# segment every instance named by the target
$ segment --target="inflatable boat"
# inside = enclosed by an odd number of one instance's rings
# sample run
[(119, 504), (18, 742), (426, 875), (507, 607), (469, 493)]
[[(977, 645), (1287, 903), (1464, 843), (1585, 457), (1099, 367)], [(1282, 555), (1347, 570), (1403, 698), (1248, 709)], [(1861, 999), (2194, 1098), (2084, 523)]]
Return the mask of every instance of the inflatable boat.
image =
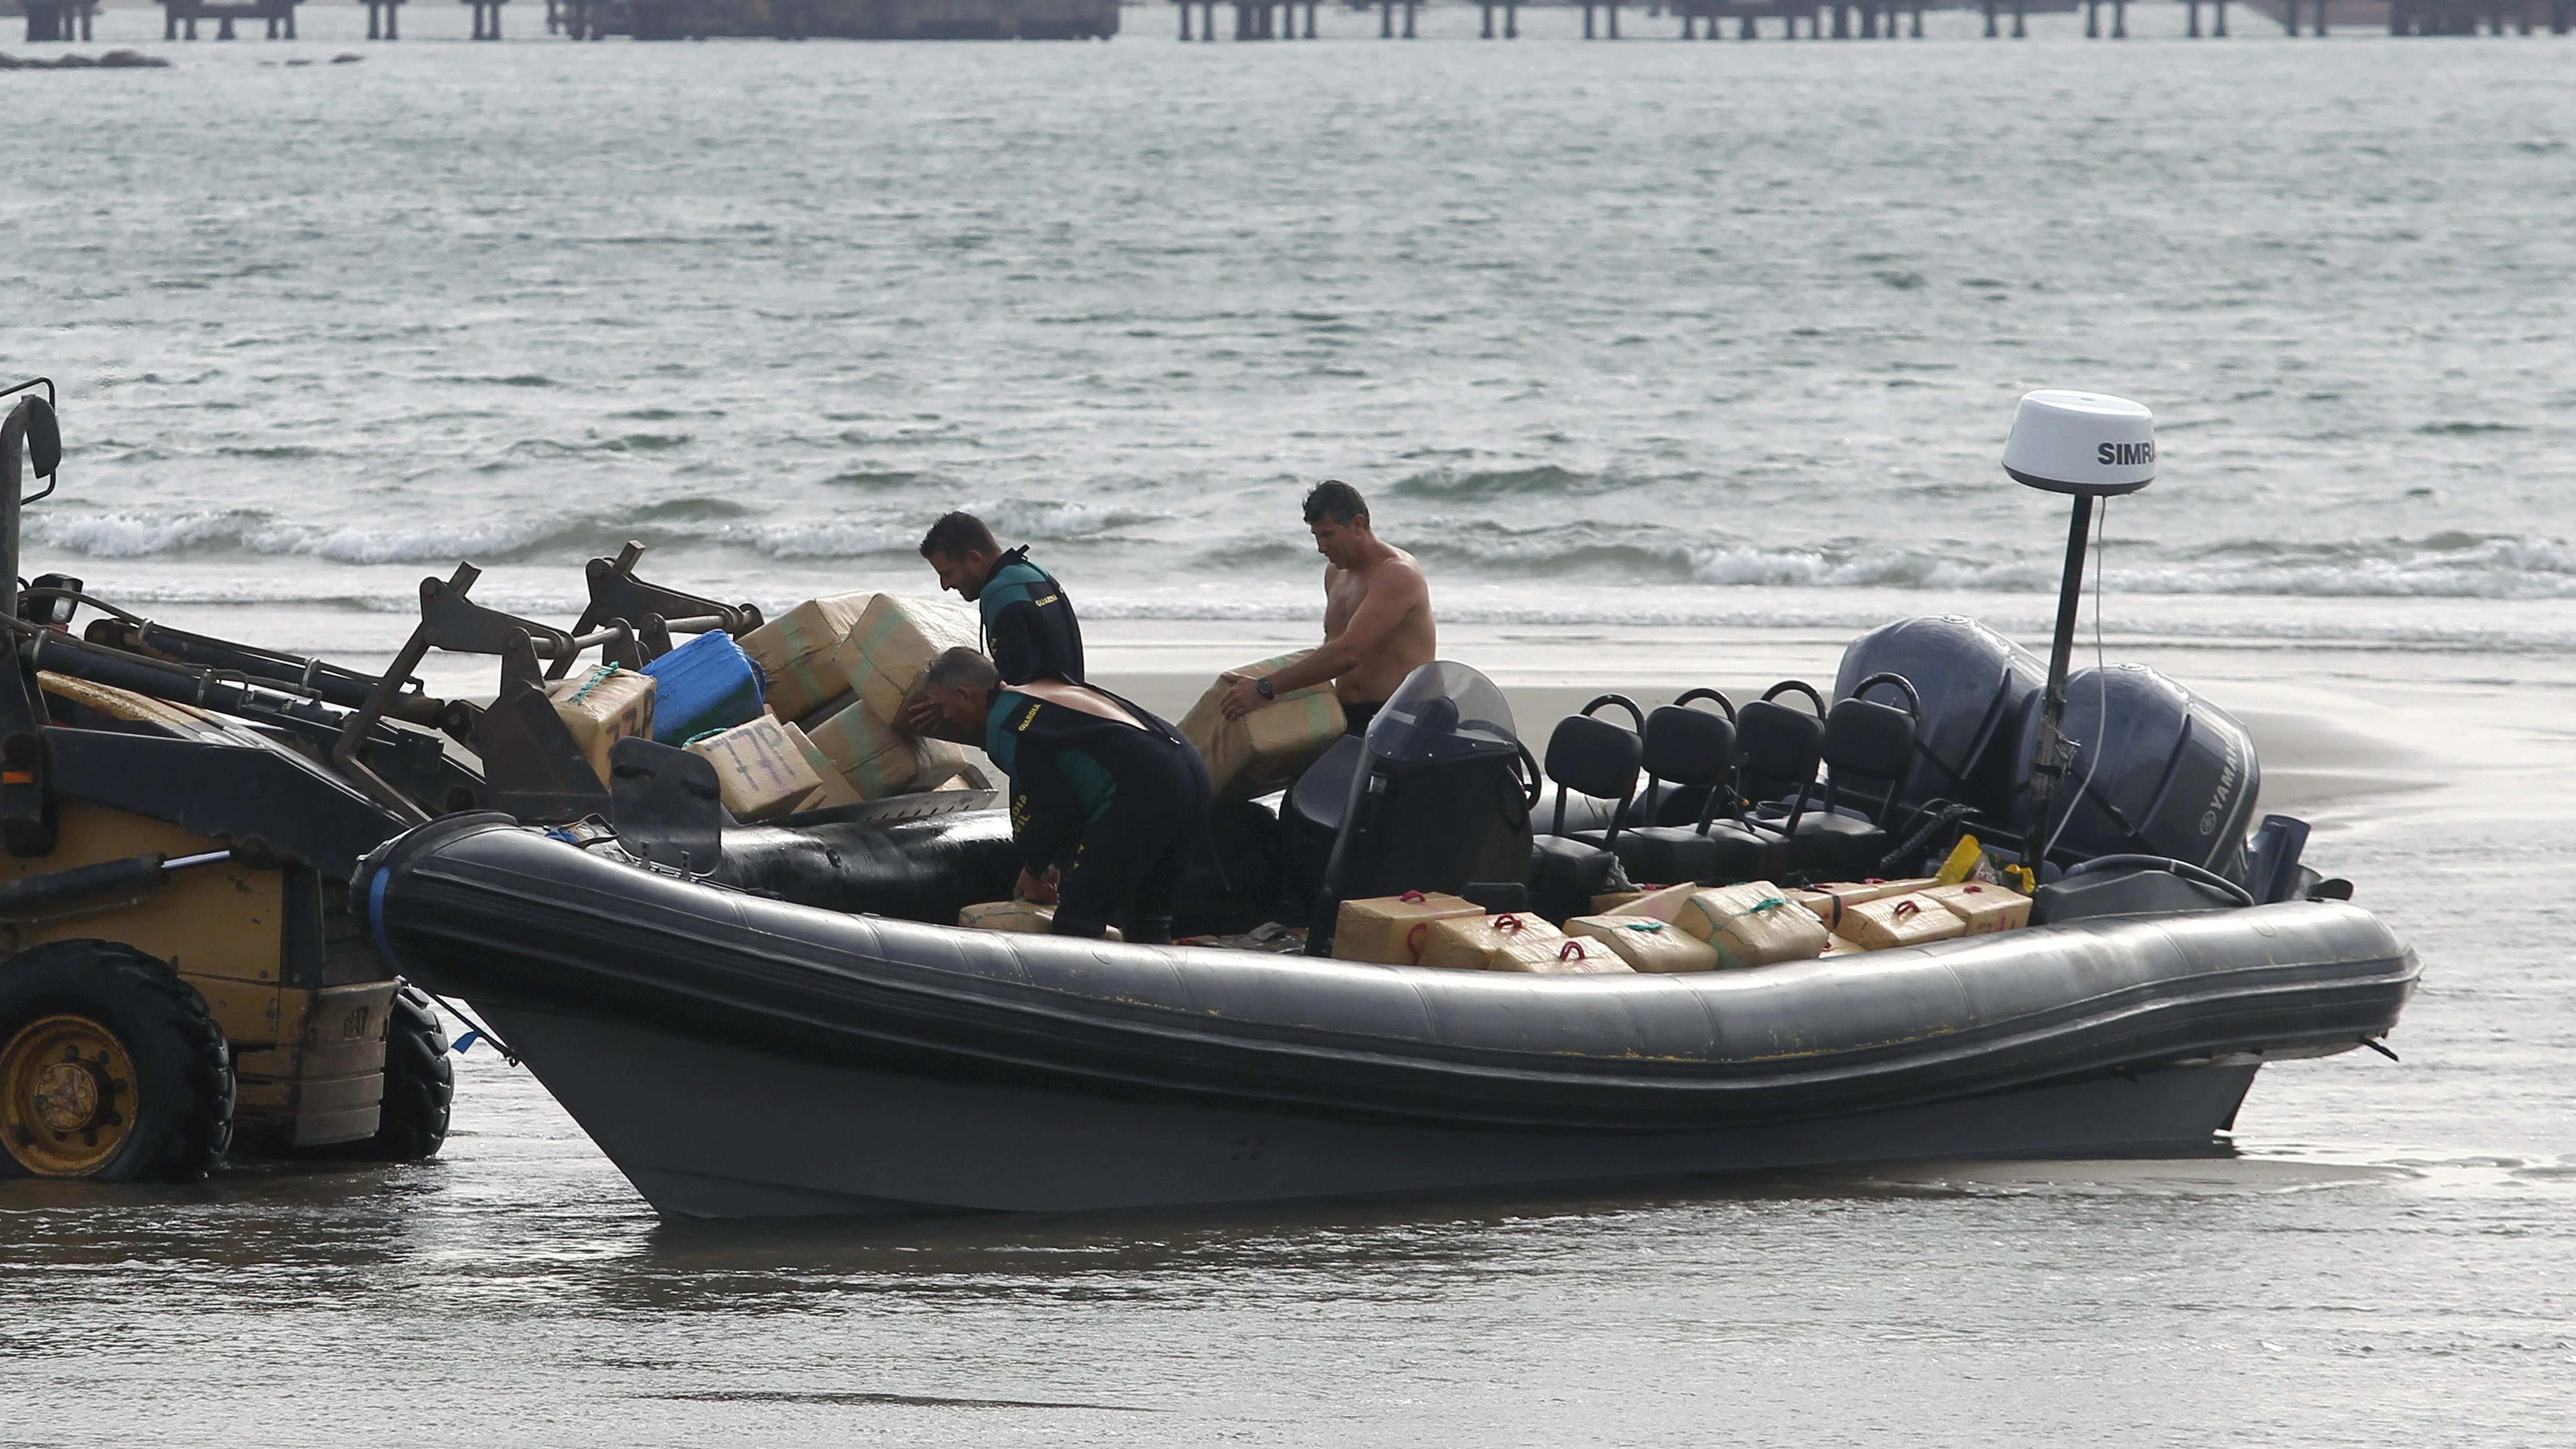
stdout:
[[(1172, 1207), (1380, 1195), (1570, 1188), (1897, 1158), (2209, 1153), (2265, 1064), (2374, 1046), (2395, 1024), (2419, 973), (2407, 944), (2299, 859), (2305, 828), (2275, 816), (2250, 833), (2258, 776), (2250, 741), (2226, 715), (2151, 670), (2086, 671), (2062, 691), (2071, 789), (2039, 788), (2042, 671), (2032, 656), (1967, 620), (1906, 620), (1855, 641), (1832, 691), (1775, 689), (1771, 702), (1681, 701), (1627, 726), (1588, 713), (1557, 727), (1545, 782), (1497, 689), (1464, 665), (1425, 665), (1359, 738), (1340, 743), (1280, 797), (1222, 808), (1185, 910), (1207, 931), (1301, 911), (1320, 954), (1339, 902), (1411, 889), (1512, 893), (1526, 906), (1674, 858), (1725, 873), (1695, 840), (1751, 841), (1782, 879), (1933, 861), (1971, 829), (2012, 841), (2040, 883), (2029, 928), (1738, 971), (1562, 976), (1359, 963), (1235, 944), (1156, 946), (958, 929), (960, 907), (1005, 896), (1016, 867), (1006, 814), (972, 791), (747, 828), (722, 817), (681, 751), (621, 741), (610, 818), (583, 828), (535, 829), (491, 813), (441, 818), (379, 847), (356, 872), (353, 907), (410, 977), (471, 1004), (660, 1212), (679, 1217)], [(1672, 709), (1731, 718), (1711, 779), (1699, 790), (1616, 752)], [(1777, 737), (1820, 747), (1825, 770), (1771, 802)], [(1612, 750), (1605, 794), (1576, 786), (1586, 740)]]

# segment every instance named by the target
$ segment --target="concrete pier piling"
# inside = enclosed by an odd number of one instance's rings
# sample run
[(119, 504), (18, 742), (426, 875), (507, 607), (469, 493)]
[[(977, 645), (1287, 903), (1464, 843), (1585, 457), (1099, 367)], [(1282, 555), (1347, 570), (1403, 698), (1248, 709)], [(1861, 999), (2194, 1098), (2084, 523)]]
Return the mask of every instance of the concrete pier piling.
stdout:
[(266, 39), (297, 39), (295, 9), (300, 0), (162, 0), (165, 13), (165, 40), (198, 40), (197, 23), (201, 20), (217, 21), (216, 40), (227, 41), (236, 39), (235, 20), (258, 20), (264, 22)]
[[(1122, 27), (1118, 0), (783, 0), (558, 0), (554, 13), (569, 35), (595, 41), (614, 35), (660, 41), (736, 38), (782, 41), (834, 38), (902, 40), (1060, 40), (1112, 38)], [(1215, 40), (1217, 0), (1199, 0), (1195, 26), (1187, 5), (1179, 6), (1188, 39)], [(1274, 37), (1289, 38), (1280, 23), (1300, 0), (1270, 0)], [(499, 0), (482, 0), (495, 8), (486, 16), (483, 39), (499, 38)], [(1228, 0), (1239, 5), (1259, 0)]]
[(2544, 24), (2551, 35), (2566, 35), (2576, 30), (2576, 0), (2392, 0), (2388, 21), (2390, 34), (2402, 36), (2461, 36), (2477, 34), (2482, 21), (2489, 36), (2503, 36), (2511, 24), (2513, 34), (2532, 35)]
[[(1228, 0), (1234, 14), (1233, 39), (1237, 41), (1317, 39), (1316, 14), (1318, 0)], [(1174, 0), (1178, 16), (1178, 38), (1182, 41), (1213, 42), (1217, 37), (1216, 0)], [(1303, 27), (1300, 31), (1299, 12), (1303, 9)], [(774, 6), (791, 0), (772, 0)], [(1193, 25), (1193, 8), (1197, 13), (1197, 24)]]
[[(560, 33), (573, 40), (598, 40), (602, 37), (593, 21), (593, 0), (547, 0), (546, 26), (549, 34)], [(803, 0), (789, 0), (772, 8), (783, 38), (803, 39), (808, 32), (808, 10)]]
[(23, 7), (25, 22), (25, 38), (29, 43), (87, 41), (93, 40), (94, 17), (100, 0), (25, 0)]

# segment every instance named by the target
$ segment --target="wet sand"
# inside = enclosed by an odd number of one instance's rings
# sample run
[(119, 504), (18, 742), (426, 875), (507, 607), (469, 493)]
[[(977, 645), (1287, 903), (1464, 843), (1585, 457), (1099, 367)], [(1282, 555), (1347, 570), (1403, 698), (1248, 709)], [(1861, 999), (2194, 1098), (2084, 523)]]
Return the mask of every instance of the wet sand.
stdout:
[[(2221, 1153), (2174, 1162), (1901, 1164), (1606, 1196), (1364, 1204), (1142, 1217), (689, 1225), (659, 1223), (535, 1083), (482, 1048), (461, 1059), (456, 1133), (438, 1162), (397, 1168), (252, 1167), (188, 1189), (0, 1184), (0, 1280), (25, 1311), (0, 1316), (11, 1406), (0, 1443), (58, 1443), (48, 1426), (113, 1423), (121, 1443), (339, 1445), (356, 1438), (539, 1445), (923, 1442), (1438, 1445), (1912, 1443), (2556, 1444), (2563, 1426), (2576, 1287), (2576, 987), (2559, 899), (2576, 855), (2576, 781), (2565, 736), (2576, 672), (2556, 658), (2113, 639), (2108, 653), (2160, 665), (2243, 715), (2261, 740), (2265, 804), (2315, 821), (2310, 856), (2411, 937), (2426, 962), (2425, 986), (2392, 1039), (2402, 1065), (2360, 1052), (2266, 1069)], [(1829, 681), (1841, 636), (1802, 630), (1601, 631), (1457, 627), (1443, 652), (1483, 664), (1509, 687), (1525, 733), (1608, 688), (1654, 700), (1699, 683), (1749, 693), (1783, 676)], [(1295, 627), (1104, 621), (1093, 629), (1099, 676), (1153, 707), (1178, 711), (1215, 669), (1301, 643)], [(432, 677), (464, 686), (491, 666), (440, 661)], [(383, 650), (403, 623), (378, 615)]]

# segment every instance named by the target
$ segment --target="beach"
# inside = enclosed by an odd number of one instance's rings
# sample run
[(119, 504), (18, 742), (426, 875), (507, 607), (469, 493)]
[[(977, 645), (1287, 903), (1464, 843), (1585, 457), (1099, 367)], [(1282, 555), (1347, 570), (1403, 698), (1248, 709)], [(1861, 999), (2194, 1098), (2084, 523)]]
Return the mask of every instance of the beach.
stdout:
[[(1314, 642), (1322, 598), (1296, 500), (1319, 477), (1348, 478), (1432, 576), (1444, 654), (1501, 682), (1528, 742), (1595, 696), (1830, 683), (1846, 640), (1891, 618), (1963, 613), (2045, 648), (2066, 514), (1996, 466), (2019, 393), (2066, 385), (2136, 396), (2158, 412), (2161, 476), (2110, 508), (2073, 661), (2146, 662), (2238, 714), (2259, 744), (2262, 806), (2315, 824), (2307, 858), (2411, 941), (2424, 979), (2388, 1047), (2266, 1067), (2219, 1151), (2180, 1161), (1915, 1163), (1615, 1192), (1092, 1218), (662, 1223), (531, 1077), (480, 1043), (460, 1057), (454, 1133), (423, 1165), (247, 1164), (189, 1188), (0, 1182), (0, 1445), (1384, 1444), (2557, 1445), (2576, 1398), (2576, 967), (2564, 901), (2576, 860), (2576, 397), (2564, 374), (2576, 309), (2576, 104), (2565, 41), (2300, 40), (2181, 41), (2179, 7), (2133, 7), (2138, 42), (2086, 43), (2078, 14), (2034, 16), (2028, 44), (1982, 41), (1974, 12), (1936, 12), (1921, 44), (1580, 44), (1573, 10), (1525, 11), (1530, 41), (1478, 43), (1472, 9), (1429, 10), (1420, 45), (1379, 44), (1369, 15), (1313, 46), (1177, 46), (1151, 7), (1110, 45), (583, 45), (539, 39), (532, 7), (509, 7), (510, 44), (460, 45), (465, 7), (406, 7), (406, 39), (344, 66), (363, 12), (311, 5), (300, 42), (158, 46), (157, 10), (103, 11), (99, 43), (156, 46), (170, 70), (10, 74), (30, 135), (1, 192), (10, 366), (58, 382), (67, 452), (59, 493), (28, 512), (25, 560), (159, 621), (374, 669), (413, 627), (419, 581), (477, 563), (476, 600), (562, 626), (581, 611), (583, 561), (644, 541), (643, 577), (770, 611), (844, 589), (932, 590), (914, 544), (940, 511), (973, 507), (1066, 582), (1102, 683), (1177, 716), (1219, 670)], [(490, 695), (493, 659), (433, 654), (419, 671), (433, 693)]]

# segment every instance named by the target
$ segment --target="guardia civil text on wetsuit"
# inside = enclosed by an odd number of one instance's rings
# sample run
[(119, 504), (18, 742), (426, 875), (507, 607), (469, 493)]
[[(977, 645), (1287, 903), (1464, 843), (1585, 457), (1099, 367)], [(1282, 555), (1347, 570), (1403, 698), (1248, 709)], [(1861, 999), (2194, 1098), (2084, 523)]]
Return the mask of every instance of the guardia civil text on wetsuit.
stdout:
[(1001, 554), (978, 597), (986, 648), (1005, 684), (1017, 684), (1039, 679), (1054, 679), (1077, 684), (1084, 682), (1083, 647), (1079, 623), (1069, 598), (1056, 578), (1029, 560), (1024, 545)]

